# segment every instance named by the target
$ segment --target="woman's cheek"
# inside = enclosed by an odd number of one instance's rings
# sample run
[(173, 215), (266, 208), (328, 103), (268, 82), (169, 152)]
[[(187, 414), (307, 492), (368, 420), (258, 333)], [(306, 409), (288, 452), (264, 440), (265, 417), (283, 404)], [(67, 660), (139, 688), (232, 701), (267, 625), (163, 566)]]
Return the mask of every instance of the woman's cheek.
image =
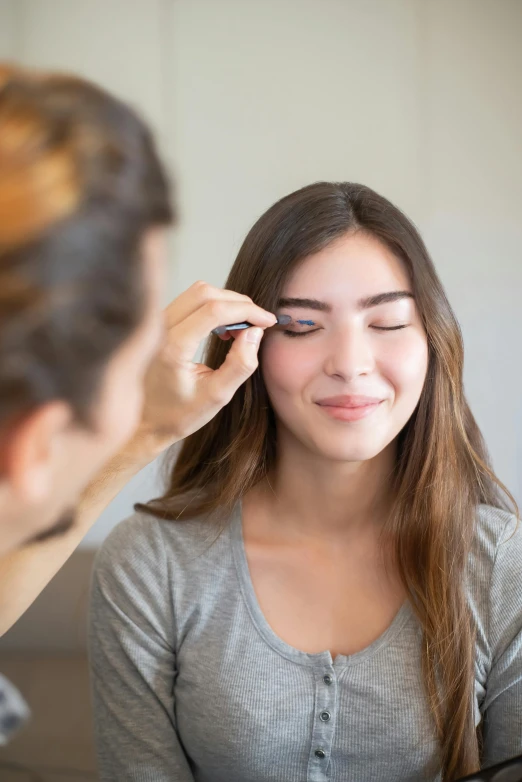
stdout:
[(269, 393), (273, 393), (277, 389), (284, 390), (289, 383), (292, 373), (285, 356), (286, 351), (279, 349), (278, 345), (272, 343), (264, 348), (261, 356), (260, 365), (265, 385)]
[[(307, 381), (317, 370), (317, 361), (311, 350), (305, 351), (303, 346), (290, 344), (291, 338), (286, 341), (274, 340), (263, 346), (260, 363), (264, 380), (268, 390), (276, 387), (280, 390), (289, 392), (298, 391), (305, 386)], [(293, 338), (297, 341), (300, 338)]]
[(400, 388), (404, 386), (413, 386), (422, 388), (427, 371), (428, 355), (427, 338), (421, 333), (412, 333), (407, 339), (397, 340), (394, 344), (388, 345), (388, 350), (382, 355), (380, 364), (381, 370), (392, 382), (395, 387)]

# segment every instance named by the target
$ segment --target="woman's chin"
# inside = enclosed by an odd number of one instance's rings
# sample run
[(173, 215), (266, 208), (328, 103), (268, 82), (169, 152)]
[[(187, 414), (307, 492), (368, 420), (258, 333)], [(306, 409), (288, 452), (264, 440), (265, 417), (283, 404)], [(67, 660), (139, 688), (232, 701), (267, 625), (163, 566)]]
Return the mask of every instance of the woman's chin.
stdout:
[(286, 443), (289, 447), (289, 453), (295, 456), (301, 452), (305, 458), (324, 460), (337, 463), (342, 462), (361, 462), (371, 460), (380, 454), (394, 440), (394, 434), (385, 427), (363, 427), (358, 424), (357, 428), (343, 429), (312, 425), (308, 422), (303, 427), (303, 421), (293, 421), (290, 424), (279, 422), (279, 447), (284, 452)]
[(361, 462), (370, 460), (374, 458), (383, 451), (388, 443), (380, 441), (379, 442), (365, 438), (357, 438), (356, 441), (347, 442), (345, 437), (337, 442), (331, 438), (327, 440), (326, 438), (314, 439), (313, 450), (315, 454), (323, 459), (334, 462)]

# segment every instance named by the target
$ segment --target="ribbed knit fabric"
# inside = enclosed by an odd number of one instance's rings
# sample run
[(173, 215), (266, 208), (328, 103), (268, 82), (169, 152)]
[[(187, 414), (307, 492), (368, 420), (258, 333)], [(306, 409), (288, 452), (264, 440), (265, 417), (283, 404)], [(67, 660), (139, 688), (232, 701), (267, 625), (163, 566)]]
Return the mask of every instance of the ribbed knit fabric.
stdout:
[[(164, 522), (139, 513), (114, 529), (97, 556), (93, 585), (90, 640), (96, 736), (102, 782), (431, 782), (438, 779), (437, 748), (421, 679), (419, 626), (408, 604), (404, 605), (387, 631), (364, 651), (332, 660), (329, 652), (306, 654), (286, 644), (273, 632), (261, 612), (251, 583), (242, 537), (240, 507), (220, 537), (205, 521)], [(477, 530), (469, 562), (467, 588), (478, 631), (476, 650), (476, 718), (485, 720), (485, 766), (522, 752), (522, 531), (510, 515), (483, 506), (477, 512)]]

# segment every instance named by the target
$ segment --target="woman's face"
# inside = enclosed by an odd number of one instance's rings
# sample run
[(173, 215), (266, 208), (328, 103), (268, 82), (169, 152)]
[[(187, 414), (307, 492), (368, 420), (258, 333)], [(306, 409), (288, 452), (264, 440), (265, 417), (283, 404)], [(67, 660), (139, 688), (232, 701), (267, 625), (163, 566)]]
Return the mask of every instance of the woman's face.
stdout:
[(374, 237), (358, 233), (343, 237), (304, 261), (290, 276), (283, 290), (278, 313), (292, 315), (291, 326), (270, 329), (264, 338), (261, 359), (261, 369), (283, 441), (289, 438), (306, 449), (330, 460), (356, 462), (372, 459), (394, 440), (412, 414), (419, 400), (427, 371), (428, 355), (427, 338), (411, 292), (412, 288), (404, 264)]

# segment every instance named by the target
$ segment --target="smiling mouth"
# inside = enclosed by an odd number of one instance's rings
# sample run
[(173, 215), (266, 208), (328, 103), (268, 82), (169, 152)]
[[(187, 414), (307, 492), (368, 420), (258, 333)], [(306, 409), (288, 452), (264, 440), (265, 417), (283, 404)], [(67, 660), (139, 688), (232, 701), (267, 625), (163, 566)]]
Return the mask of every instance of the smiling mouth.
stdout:
[(376, 411), (384, 400), (366, 397), (350, 397), (348, 398), (336, 398), (326, 399), (316, 403), (320, 409), (324, 411), (329, 417), (343, 421), (354, 421), (366, 418)]

